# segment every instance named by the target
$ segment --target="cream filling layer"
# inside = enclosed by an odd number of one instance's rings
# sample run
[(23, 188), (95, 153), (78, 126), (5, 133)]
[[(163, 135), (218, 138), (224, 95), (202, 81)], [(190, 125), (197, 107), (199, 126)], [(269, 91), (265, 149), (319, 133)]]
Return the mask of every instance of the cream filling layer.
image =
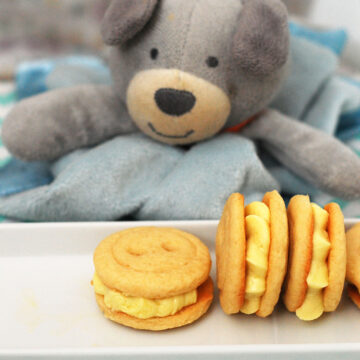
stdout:
[(246, 247), (246, 281), (245, 300), (240, 312), (247, 314), (253, 314), (259, 311), (261, 299), (266, 289), (266, 276), (268, 268), (268, 260), (270, 245), (270, 211), (266, 204), (259, 202), (255, 202), (248, 205), (245, 209)]
[(312, 204), (312, 208), (314, 219), (313, 248), (311, 265), (307, 280), (308, 287), (305, 300), (301, 307), (297, 309), (296, 314), (301, 320), (308, 321), (314, 320), (320, 317), (324, 313), (323, 296), (323, 289), (328, 286), (328, 269), (327, 260), (331, 246), (327, 230), (328, 226), (329, 216), (328, 212), (316, 204)]
[(140, 319), (146, 319), (156, 317), (166, 317), (175, 314), (185, 307), (197, 303), (197, 291), (196, 289), (190, 292), (184, 294), (163, 299), (150, 299), (126, 296), (119, 292), (106, 287), (106, 286), (95, 272), (93, 279), (93, 285), (96, 294), (104, 296), (104, 304), (113, 311), (119, 311)]

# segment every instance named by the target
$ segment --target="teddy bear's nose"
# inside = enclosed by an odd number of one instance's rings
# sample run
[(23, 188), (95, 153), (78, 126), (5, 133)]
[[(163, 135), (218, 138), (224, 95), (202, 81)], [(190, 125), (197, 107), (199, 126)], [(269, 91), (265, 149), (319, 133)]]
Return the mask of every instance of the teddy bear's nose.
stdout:
[(176, 116), (180, 116), (185, 114), (191, 111), (194, 106), (196, 102), (195, 96), (190, 92), (186, 91), (167, 88), (163, 88), (156, 91), (155, 96), (155, 100), (160, 110), (169, 115)]

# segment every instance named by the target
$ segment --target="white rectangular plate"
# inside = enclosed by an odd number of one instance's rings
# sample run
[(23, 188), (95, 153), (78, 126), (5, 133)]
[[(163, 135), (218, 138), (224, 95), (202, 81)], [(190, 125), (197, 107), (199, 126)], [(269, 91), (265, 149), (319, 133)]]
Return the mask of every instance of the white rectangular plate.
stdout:
[[(288, 313), (280, 304), (271, 317), (264, 319), (244, 315), (226, 316), (221, 310), (217, 295), (211, 309), (202, 319), (187, 327), (160, 333), (137, 331), (115, 324), (104, 318), (97, 306), (90, 282), (94, 271), (92, 257), (94, 249), (104, 237), (125, 228), (144, 225), (176, 227), (199, 236), (208, 245), (213, 257), (213, 267), (212, 276), (215, 280), (214, 244), (217, 222), (96, 223), (46, 224), (5, 224), (0, 226), (0, 359), (61, 359), (117, 359), (121, 358), (172, 359), (192, 358), (201, 359), (299, 359), (355, 359), (360, 359), (360, 312), (345, 296), (338, 310), (334, 313), (324, 315), (320, 320), (310, 323), (301, 322), (294, 314)], [(356, 221), (346, 221), (347, 228)]]

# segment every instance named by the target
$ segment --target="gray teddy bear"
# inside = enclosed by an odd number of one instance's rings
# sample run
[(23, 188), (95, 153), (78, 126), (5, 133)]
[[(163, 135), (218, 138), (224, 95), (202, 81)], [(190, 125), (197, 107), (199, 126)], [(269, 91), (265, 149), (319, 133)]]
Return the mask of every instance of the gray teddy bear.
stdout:
[(94, 147), (120, 135), (142, 132), (158, 142), (170, 145), (190, 146), (207, 140), (224, 131), (239, 132), (242, 137), (261, 142), (266, 151), (293, 172), (316, 187), (343, 197), (359, 197), (360, 160), (348, 148), (334, 138), (268, 107), (285, 80), (290, 67), (288, 18), (285, 6), (277, 0), (113, 0), (106, 12), (102, 27), (103, 40), (111, 47), (109, 61), (113, 79), (113, 87), (88, 85), (53, 91), (21, 102), (10, 113), (3, 125), (3, 141), (13, 155), (27, 161), (54, 161), (78, 149)]

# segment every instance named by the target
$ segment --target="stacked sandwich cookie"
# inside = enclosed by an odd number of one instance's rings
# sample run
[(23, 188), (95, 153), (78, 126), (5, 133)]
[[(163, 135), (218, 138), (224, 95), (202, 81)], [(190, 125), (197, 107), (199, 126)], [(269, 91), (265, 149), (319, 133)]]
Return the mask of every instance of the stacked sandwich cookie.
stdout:
[(287, 210), (280, 195), (275, 191), (266, 194), (262, 202), (256, 202), (244, 207), (244, 197), (239, 194), (233, 194), (228, 200), (218, 227), (216, 240), (217, 284), (220, 291), (220, 303), (225, 313), (230, 314), (241, 312), (247, 314), (256, 314), (261, 317), (267, 317), (272, 313), (279, 299), (283, 283), (286, 275), (284, 298), (285, 307), (291, 312), (295, 312), (301, 320), (308, 321), (317, 319), (325, 312), (335, 311), (341, 299), (345, 280), (346, 262), (346, 249), (344, 219), (339, 206), (333, 203), (328, 205), (323, 209), (317, 205), (310, 203), (309, 196), (296, 196), (291, 199)]
[(209, 274), (211, 266), (211, 261), (208, 249), (197, 237), (176, 229), (148, 227), (142, 227), (125, 230), (108, 237), (101, 242), (96, 249), (94, 255), (95, 274), (92, 282), (94, 286), (97, 302), (106, 317), (120, 324), (138, 329), (158, 331), (182, 326), (192, 323), (206, 313), (213, 299), (213, 285)]
[(288, 248), (288, 228), (285, 204), (280, 195), (275, 191), (266, 194), (262, 202), (255, 202), (244, 208), (244, 197), (239, 194), (233, 194), (226, 203), (218, 228), (216, 239), (217, 282), (220, 293), (220, 303), (225, 313), (230, 314), (241, 312), (248, 314), (256, 313), (260, 317), (270, 316), (279, 298), (286, 271)]
[(346, 248), (344, 219), (340, 207), (334, 203), (329, 204), (323, 209), (315, 204), (311, 203), (308, 196), (299, 195), (292, 198), (288, 207), (288, 211), (290, 242), (289, 266), (284, 301), (285, 305), (289, 311), (295, 312), (300, 319), (308, 321), (317, 319), (325, 312), (332, 312), (336, 310), (340, 302), (344, 286), (346, 270)]

